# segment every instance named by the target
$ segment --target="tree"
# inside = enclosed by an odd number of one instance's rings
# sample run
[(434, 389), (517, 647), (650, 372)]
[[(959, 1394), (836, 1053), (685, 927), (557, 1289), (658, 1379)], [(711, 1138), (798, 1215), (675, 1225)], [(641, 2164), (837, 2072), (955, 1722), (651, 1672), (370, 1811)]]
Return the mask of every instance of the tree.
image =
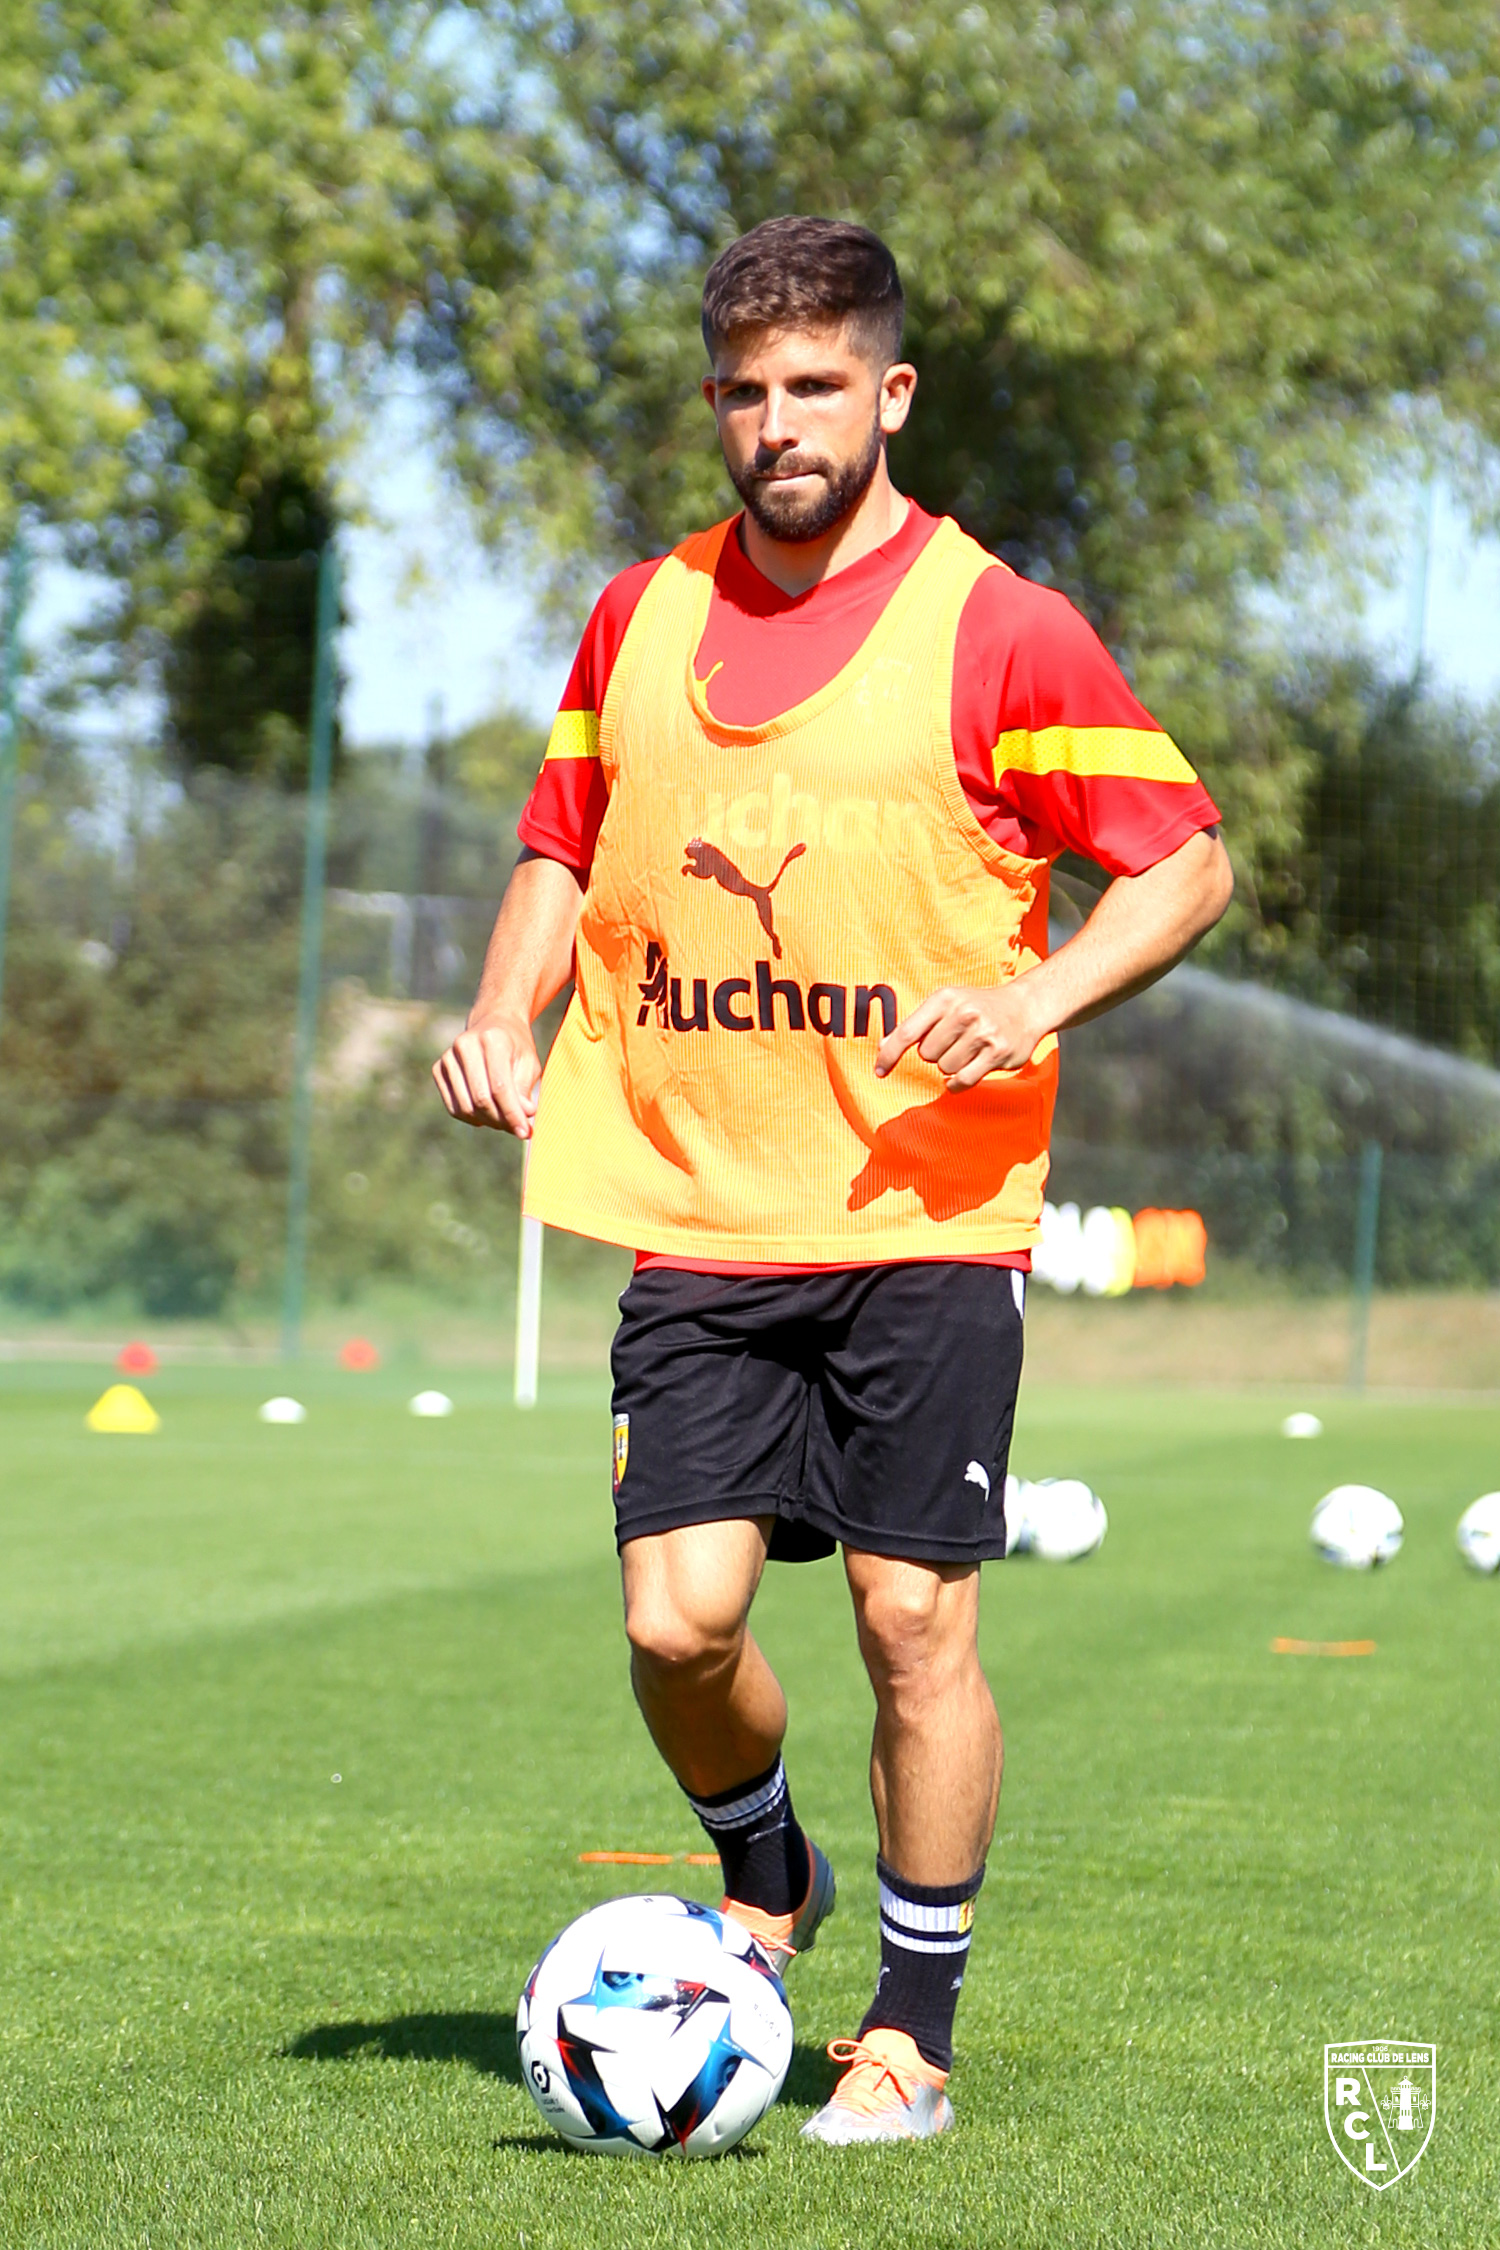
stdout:
[(521, 713), (505, 708), (461, 733), (452, 747), (451, 763), (456, 781), (472, 798), (515, 815), (525, 803), (540, 768), (546, 748), (546, 730)]
[(1264, 869), (1248, 963), (1328, 1005), (1445, 1045), (1490, 1064), (1500, 1061), (1500, 790), (1495, 763), (1497, 709), (1481, 714), (1457, 701), (1423, 695), (1420, 681), (1388, 678), (1367, 660), (1306, 660), (1284, 675), (1278, 690), (1285, 723), (1305, 751), (1306, 775), (1296, 845)]
[[(212, 764), (289, 784), (302, 780), (308, 765), (307, 735), (316, 653), (317, 552), (335, 531), (330, 494), (294, 471), (260, 476), (229, 547), (181, 597), (184, 621), (163, 635), (161, 666), (174, 755), (184, 765)], [(335, 727), (335, 759), (341, 746)]]
[[(582, 232), (574, 285), (539, 302), (527, 385), (517, 386), (513, 330), (498, 343), (482, 320), (455, 320), (426, 344), (453, 362), (454, 454), (499, 523), (524, 495), (550, 515), (561, 556), (655, 550), (729, 502), (697, 391), (697, 284), (712, 253), (759, 218), (793, 208), (859, 218), (887, 235), (903, 267), (922, 390), (896, 475), (1031, 576), (1063, 585), (1131, 667), (1146, 698), (1206, 769), (1249, 866), (1290, 842), (1304, 764), (1253, 677), (1246, 589), (1274, 581), (1291, 549), (1333, 545), (1341, 507), (1400, 436), (1402, 404), (1429, 395), (1494, 438), (1500, 410), (1490, 370), (1500, 299), (1496, 146), (1500, 123), (1500, 21), (1476, 0), (1402, 0), (1373, 18), (1344, 0), (1041, 6), (1010, 0), (950, 9), (929, 0), (842, 0), (811, 10), (792, 0), (572, 0), (531, 17), (531, 54), (585, 153), (592, 236)], [(494, 300), (473, 235), (463, 256), (477, 299)], [(511, 11), (490, 6), (491, 29), (514, 37)], [(530, 441), (522, 453), (495, 442), (500, 425)], [(589, 465), (564, 485), (560, 458)]]
[[(288, 1104), (303, 851), (303, 804), (279, 791), (206, 770), (155, 796), (128, 855), (107, 848), (108, 810), (94, 794), (98, 773), (41, 729), (24, 797), (0, 1048), (0, 1298), (51, 1311), (99, 1298), (134, 1303), (153, 1316), (217, 1317), (275, 1303), (285, 1243)], [(348, 1294), (376, 1276), (419, 1279), (444, 1295), (495, 1287), (508, 1270), (520, 1150), (498, 1138), (482, 1162), (433, 1100), (429, 1069), (437, 1041), (430, 1021), (388, 1012), (382, 1036), (358, 1035), (362, 987), (346, 982), (328, 1010), (315, 1125), (310, 1277), (315, 1293)], [(411, 800), (368, 776), (342, 792), (334, 858), (343, 878), (365, 887), (409, 858)], [(454, 831), (449, 878), (478, 892), (503, 855), (505, 822), (471, 805)], [(334, 967), (354, 968), (371, 925), (332, 910), (328, 951)], [(481, 944), (491, 913), (477, 903), (471, 925)]]
[[(704, 0), (478, 0), (466, 9), (410, 0), (59, 0), (22, 13), (0, 58), (0, 510), (24, 505), (126, 590), (115, 643), (166, 680), (182, 756), (284, 773), (296, 766), (310, 639), (311, 576), (298, 562), (337, 517), (345, 449), (393, 365), (418, 366), (440, 407), (451, 459), (496, 541), (538, 532), (554, 591), (574, 599), (604, 564), (659, 547), (730, 500), (697, 391), (697, 290), (706, 259), (739, 229), (790, 207), (861, 216), (888, 234), (904, 266), (923, 389), (897, 474), (1030, 575), (1060, 583), (1092, 617), (1223, 800), (1248, 884), (1294, 846), (1309, 748), (1271, 689), (1247, 595), (1319, 547), (1334, 568), (1344, 504), (1401, 442), (1423, 400), (1490, 440), (1500, 433), (1491, 357), (1500, 300), (1500, 20), (1477, 0), (1397, 0), (1376, 20), (1342, 0), (1139, 0), (1135, 7), (991, 0), (952, 12), (929, 0)], [(257, 645), (274, 623), (277, 665)]]
[(0, 74), (0, 513), (22, 509), (56, 530), (71, 561), (113, 577), (123, 600), (108, 629), (117, 651), (158, 668), (170, 695), (180, 756), (282, 775), (298, 770), (310, 675), (312, 577), (301, 561), (326, 538), (338, 511), (339, 465), (409, 326), (464, 289), (459, 244), (483, 243), (490, 285), (504, 291), (528, 268), (526, 202), (536, 175), (535, 140), (510, 120), (505, 89), (473, 99), (459, 63), (442, 55), (440, 9), (424, 0), (52, 0), (9, 23)]

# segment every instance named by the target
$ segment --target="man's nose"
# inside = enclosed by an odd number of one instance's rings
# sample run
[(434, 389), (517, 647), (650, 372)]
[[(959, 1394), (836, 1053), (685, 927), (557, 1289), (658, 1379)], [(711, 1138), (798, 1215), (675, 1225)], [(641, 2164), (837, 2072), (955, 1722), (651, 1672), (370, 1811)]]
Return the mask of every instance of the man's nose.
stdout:
[(794, 411), (795, 403), (787, 393), (771, 388), (766, 395), (759, 435), (759, 443), (763, 450), (779, 453), (792, 448), (798, 442)]

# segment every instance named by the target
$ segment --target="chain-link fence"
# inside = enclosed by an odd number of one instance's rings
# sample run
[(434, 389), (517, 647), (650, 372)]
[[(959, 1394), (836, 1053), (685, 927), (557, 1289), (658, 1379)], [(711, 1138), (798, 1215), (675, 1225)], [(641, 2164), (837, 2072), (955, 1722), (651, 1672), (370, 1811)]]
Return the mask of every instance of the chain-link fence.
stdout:
[(1400, 1035), (1187, 965), (1127, 1005), (1065, 1036), (1062, 1086), (1054, 1145), (1053, 1191), (1083, 1203), (1188, 1206), (1203, 1212), (1216, 1255), (1317, 1288), (1343, 1287), (1352, 1271), (1369, 1150), (1382, 1153), (1375, 1195), (1375, 1273), (1384, 1286), (1494, 1287), (1500, 1273), (1500, 1072)]
[[(195, 755), (213, 742), (200, 663), (194, 670), (192, 757), (174, 735), (170, 700), (122, 699), (116, 715), (41, 703), (5, 734), (0, 803), (12, 863), (0, 1036), (0, 1299), (48, 1314), (103, 1301), (161, 1316), (223, 1317), (283, 1306), (305, 1272), (315, 1295), (351, 1298), (386, 1277), (453, 1294), (503, 1297), (514, 1254), (518, 1161), (509, 1141), (457, 1132), (443, 1114), (426, 1075), (442, 1025), (466, 1006), (515, 849), (514, 814), (447, 784), (439, 755), (343, 752), (328, 790), (250, 777)], [(235, 675), (224, 711), (237, 742), (247, 734), (247, 688)], [(306, 1238), (294, 1224), (300, 1137), (306, 1148)], [(299, 1052), (299, 991), (314, 1039)], [(325, 725), (325, 775), (335, 744)], [(13, 603), (8, 640), (20, 645)]]
[[(514, 858), (519, 786), (466, 788), (454, 746), (357, 750), (327, 734), (328, 794), (288, 785), (284, 711), (272, 730), (276, 778), (216, 763), (204, 663), (195, 663), (187, 750), (166, 696), (109, 729), (80, 729), (73, 711), (23, 696), (0, 738), (0, 872), (12, 860), (0, 1022), (0, 1302), (52, 1315), (104, 1303), (160, 1316), (271, 1317), (305, 1277), (314, 1299), (353, 1302), (387, 1281), (502, 1308), (513, 1284), (519, 1163), (513, 1142), (454, 1128), (430, 1089), (429, 1062), (472, 995), (496, 905)], [(1481, 1063), (1192, 967), (1066, 1040), (1051, 1196), (1080, 1204), (1198, 1210), (1208, 1226), (1211, 1272), (1325, 1291), (1350, 1287), (1363, 1202), (1380, 1285), (1490, 1289), (1500, 1283), (1500, 1075)], [(307, 1122), (305, 1236), (296, 1227), (299, 1083)], [(245, 682), (237, 677), (227, 707), (237, 745), (252, 738)], [(22, 573), (14, 570), (6, 634), (15, 684)], [(314, 890), (322, 915), (310, 955), (308, 913)], [(309, 854), (309, 826), (326, 818), (324, 845)], [(1371, 1205), (1368, 1150), (1384, 1159)], [(289, 666), (270, 668), (283, 701)]]

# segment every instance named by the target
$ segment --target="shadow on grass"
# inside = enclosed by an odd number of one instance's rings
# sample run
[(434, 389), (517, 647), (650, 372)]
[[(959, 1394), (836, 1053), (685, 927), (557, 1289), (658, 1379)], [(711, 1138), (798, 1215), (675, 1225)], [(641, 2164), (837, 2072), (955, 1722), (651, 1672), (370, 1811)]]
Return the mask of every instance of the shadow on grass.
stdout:
[[(521, 2152), (528, 2155), (550, 2157), (570, 2162), (599, 2160), (585, 2149), (568, 2144), (559, 2136), (538, 2133), (530, 2135), (506, 2135), (494, 2137), (490, 2143), (491, 2151), (507, 2153)], [(765, 2153), (762, 2149), (742, 2143), (720, 2153), (713, 2161), (723, 2163), (761, 2162)], [(666, 2159), (670, 2162), (678, 2161), (673, 2153)]]
[(832, 2062), (823, 2047), (796, 2042), (792, 2059), (779, 2099), (792, 2105), (819, 2108), (826, 2102), (843, 2067)]
[[(524, 2083), (512, 2016), (480, 2012), (412, 2013), (377, 2022), (358, 2020), (314, 2026), (289, 2042), (281, 2051), (288, 2058), (318, 2061), (340, 2061), (371, 2053), (383, 2059), (467, 2064), (478, 2073), (520, 2086)], [(781, 2098), (795, 2106), (818, 2107), (827, 2099), (838, 2073), (822, 2048), (797, 2042)], [(561, 2145), (541, 2136), (503, 2144), (541, 2149)]]
[(412, 2013), (377, 2022), (355, 2021), (317, 2025), (294, 2038), (281, 2052), (289, 2058), (335, 2062), (371, 2053), (384, 2059), (467, 2064), (479, 2073), (518, 2085), (523, 2083), (513, 2016), (482, 2012)]

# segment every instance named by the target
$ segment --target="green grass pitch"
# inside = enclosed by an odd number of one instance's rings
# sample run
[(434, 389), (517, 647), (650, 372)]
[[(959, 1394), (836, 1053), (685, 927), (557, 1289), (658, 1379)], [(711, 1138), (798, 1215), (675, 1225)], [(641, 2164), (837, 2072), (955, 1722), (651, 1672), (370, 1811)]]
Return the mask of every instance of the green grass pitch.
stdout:
[[(1276, 1432), (1290, 1398), (1032, 1390), (1024, 1398), (1017, 1468), (1088, 1476), (1112, 1514), (1103, 1553), (1071, 1570), (1019, 1562), (988, 1573), (984, 1644), (1009, 1736), (1008, 1777), (959, 2025), (955, 2133), (923, 2148), (835, 2151), (802, 2146), (796, 2130), (832, 2080), (823, 2044), (855, 2029), (875, 1968), (873, 1836), (864, 1776), (870, 1710), (836, 1564), (770, 1573), (757, 1619), (793, 1698), (788, 1758), (798, 1807), (840, 1869), (840, 1912), (790, 1978), (799, 2046), (785, 2098), (737, 2155), (716, 2164), (621, 2164), (567, 2153), (545, 2133), (518, 2080), (511, 2014), (521, 1978), (546, 1938), (632, 1877), (577, 1863), (587, 1847), (702, 1848), (629, 1703), (609, 1524), (607, 1407), (599, 1384), (576, 1380), (527, 1418), (459, 1379), (451, 1422), (411, 1421), (393, 1378), (307, 1376), (308, 1423), (267, 1429), (253, 1415), (266, 1375), (168, 1373), (148, 1386), (165, 1419), (155, 1438), (95, 1438), (81, 1419), (102, 1378), (8, 1368), (0, 1381), (0, 2242), (14, 2250), (217, 2245), (853, 2250), (924, 2246), (1484, 2245), (1500, 2231), (1500, 1772), (1495, 1759), (1500, 1587), (1464, 1571), (1452, 1540), (1461, 1505), (1500, 1481), (1500, 1408), (1335, 1402), (1322, 1441), (1289, 1445)], [(1376, 2198), (1337, 2162), (1322, 2124), (1323, 2042), (1382, 2035), (1438, 2041), (1438, 2123), (1419, 2170)], [(1406, 1551), (1374, 1579), (1328, 1571), (1305, 1542), (1311, 1501), (1345, 1477), (1381, 1483), (1406, 1511)], [(1272, 1636), (1376, 1639), (1373, 1658), (1332, 1662), (1271, 1655)], [(711, 1870), (678, 1870), (677, 1884), (712, 1897)]]

